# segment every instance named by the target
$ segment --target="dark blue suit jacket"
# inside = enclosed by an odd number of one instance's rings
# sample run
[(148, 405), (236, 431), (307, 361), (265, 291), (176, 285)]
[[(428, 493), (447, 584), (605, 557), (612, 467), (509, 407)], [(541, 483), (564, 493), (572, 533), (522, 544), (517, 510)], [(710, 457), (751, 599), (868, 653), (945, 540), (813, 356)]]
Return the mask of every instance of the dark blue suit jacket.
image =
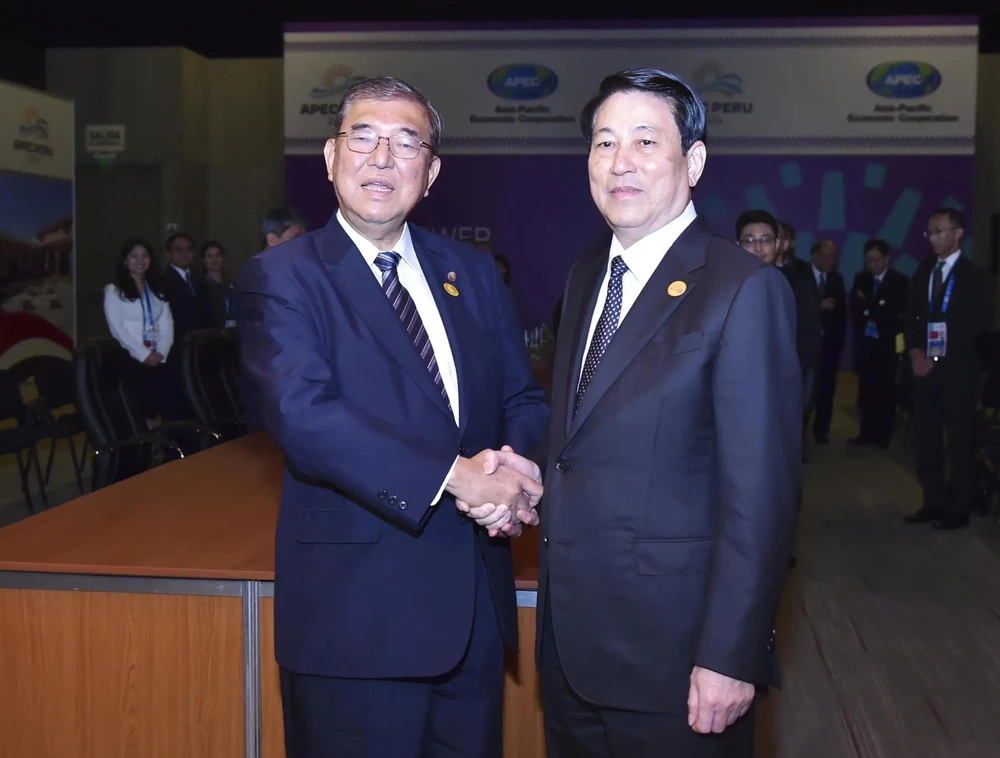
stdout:
[[(509, 540), (493, 539), (458, 512), (450, 495), (430, 506), (456, 457), (507, 444), (520, 451), (537, 445), (550, 417), (542, 390), (534, 383), (518, 319), (491, 256), (410, 225), (415, 250), (447, 331), (458, 374), (460, 425), (455, 422), (366, 262), (335, 217), (323, 228), (250, 259), (239, 276), (243, 365), (256, 388), (261, 422), (285, 452), (286, 466), (276, 540), (275, 641), (277, 662), (293, 672), (340, 677), (381, 678), (425, 677), (443, 674), (458, 665), (470, 638), (474, 604), (475, 550), (484, 551), (492, 596), (504, 638), (512, 648), (517, 644), (516, 604)], [(444, 292), (449, 272), (455, 272), (456, 298)]]

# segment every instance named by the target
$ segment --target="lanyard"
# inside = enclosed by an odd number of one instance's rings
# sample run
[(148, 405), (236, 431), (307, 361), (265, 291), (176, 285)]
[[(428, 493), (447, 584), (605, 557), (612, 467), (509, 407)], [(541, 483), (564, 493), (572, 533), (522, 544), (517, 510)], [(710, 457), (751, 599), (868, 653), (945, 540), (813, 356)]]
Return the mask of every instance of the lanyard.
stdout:
[(143, 304), (141, 299), (140, 302), (143, 307), (143, 321), (151, 328), (155, 326), (155, 323), (150, 293), (150, 289), (147, 282), (144, 289), (145, 304)]
[[(954, 271), (949, 273), (947, 286), (944, 295), (940, 311), (942, 314), (946, 314), (954, 286)], [(933, 294), (932, 292), (928, 307), (929, 312), (933, 310)]]
[(230, 302), (228, 291), (224, 292), (225, 308), (225, 312), (228, 316), (231, 313)]

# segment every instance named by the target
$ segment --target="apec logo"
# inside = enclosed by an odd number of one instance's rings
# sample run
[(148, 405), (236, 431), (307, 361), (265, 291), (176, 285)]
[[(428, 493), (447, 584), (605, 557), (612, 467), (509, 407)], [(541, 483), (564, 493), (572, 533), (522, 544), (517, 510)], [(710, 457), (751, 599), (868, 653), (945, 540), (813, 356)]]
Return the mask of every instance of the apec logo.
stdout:
[(534, 64), (509, 64), (499, 67), (491, 72), (487, 80), (488, 89), (496, 95), (507, 100), (531, 100), (544, 98), (552, 94), (558, 86), (558, 78), (553, 70), (545, 66)]
[(873, 68), (867, 75), (866, 82), (869, 89), (879, 96), (898, 99), (915, 99), (931, 94), (941, 86), (942, 76), (936, 68), (928, 63), (912, 61), (883, 62)]

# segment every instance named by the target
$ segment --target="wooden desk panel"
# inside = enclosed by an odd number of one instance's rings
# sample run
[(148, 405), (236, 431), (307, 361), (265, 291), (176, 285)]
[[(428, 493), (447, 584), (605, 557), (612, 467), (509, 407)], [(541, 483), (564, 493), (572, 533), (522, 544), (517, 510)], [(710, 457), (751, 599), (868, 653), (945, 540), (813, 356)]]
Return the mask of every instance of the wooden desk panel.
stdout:
[(201, 596), (0, 589), (0, 724), (0, 758), (107, 758), (111, 756), (146, 758), (240, 758), (244, 755), (242, 636), (242, 606), (240, 598)]
[(260, 631), (261, 687), (261, 758), (285, 758), (283, 720), (280, 687), (279, 669), (274, 656), (274, 636), (273, 632), (274, 604), (273, 598), (261, 598), (259, 616), (261, 627)]
[(53, 572), (75, 574), (108, 574), (186, 578), (274, 580), (274, 536), (282, 478), (282, 457), (276, 444), (265, 433), (258, 433), (162, 466), (14, 524), (0, 530), (0, 570)]

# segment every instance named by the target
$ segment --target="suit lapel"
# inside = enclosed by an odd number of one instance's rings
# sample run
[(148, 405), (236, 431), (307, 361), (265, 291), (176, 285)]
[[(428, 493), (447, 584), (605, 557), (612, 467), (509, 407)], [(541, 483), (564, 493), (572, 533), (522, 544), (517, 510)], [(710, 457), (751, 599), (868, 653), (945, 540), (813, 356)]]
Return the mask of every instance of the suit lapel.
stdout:
[(580, 269), (574, 272), (562, 321), (564, 337), (558, 340), (556, 357), (553, 368), (553, 376), (566, 378), (554, 392), (553, 405), (556, 415), (552, 422), (552, 428), (566, 435), (573, 420), (573, 408), (585, 349), (594, 310), (601, 285), (607, 270), (607, 253), (582, 259), (577, 265)]
[[(667, 252), (616, 331), (589, 384), (579, 409), (570, 424), (567, 442), (577, 433), (602, 398), (639, 352), (662, 327), (676, 309), (692, 292), (697, 286), (711, 232), (706, 223), (699, 217), (694, 220)], [(687, 288), (681, 296), (672, 296), (666, 290), (673, 281), (683, 281)]]
[(425, 367), (421, 362), (413, 343), (382, 291), (372, 271), (359, 251), (334, 216), (327, 225), (321, 238), (320, 252), (330, 272), (331, 282), (344, 301), (356, 311), (374, 336), (426, 394), (447, 414), (451, 415)]
[(455, 272), (456, 288), (468, 280), (457, 256), (448, 256), (427, 246), (416, 228), (410, 226), (411, 235), (421, 268), (434, 299), (448, 337), (457, 377), (459, 397), (459, 430), (464, 434), (469, 418), (472, 393), (464, 357), (468, 349), (470, 355), (474, 355), (475, 346), (467, 325), (472, 322), (461, 294), (457, 297), (446, 294), (443, 285), (448, 281), (448, 272)]

